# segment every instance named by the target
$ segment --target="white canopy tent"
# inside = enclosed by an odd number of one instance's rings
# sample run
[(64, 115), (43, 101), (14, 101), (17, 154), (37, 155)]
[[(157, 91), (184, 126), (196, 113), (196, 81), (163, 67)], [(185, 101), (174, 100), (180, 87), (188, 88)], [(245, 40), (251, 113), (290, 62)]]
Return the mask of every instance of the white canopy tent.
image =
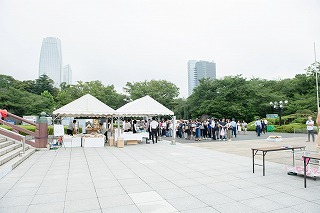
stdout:
[(120, 117), (138, 117), (148, 116), (169, 115), (174, 115), (174, 113), (170, 110), (154, 99), (147, 95), (141, 98), (140, 98), (128, 103), (116, 110), (116, 115)]
[(99, 100), (93, 96), (89, 94), (87, 94), (83, 96), (58, 109), (53, 112), (54, 115), (61, 117), (105, 117), (112, 116), (114, 115), (116, 111)]
[[(116, 115), (118, 118), (118, 133), (117, 135), (119, 139), (120, 135), (120, 117), (146, 117), (144, 116), (151, 117), (164, 115), (168, 115), (173, 116), (173, 118), (175, 123), (175, 119), (174, 112), (170, 110), (157, 101), (155, 100), (151, 97), (147, 95), (147, 96), (140, 98), (128, 103), (116, 110)], [(175, 133), (173, 137), (175, 138)]]

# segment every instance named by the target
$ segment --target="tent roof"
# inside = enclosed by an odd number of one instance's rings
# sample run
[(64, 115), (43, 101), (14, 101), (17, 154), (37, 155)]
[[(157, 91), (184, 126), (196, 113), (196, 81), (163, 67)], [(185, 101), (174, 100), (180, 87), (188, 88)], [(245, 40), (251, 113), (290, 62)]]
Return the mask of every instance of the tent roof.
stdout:
[(137, 99), (121, 107), (117, 110), (116, 109), (116, 114), (122, 116), (146, 116), (167, 115), (174, 115), (174, 113), (170, 110), (149, 96), (147, 94), (147, 96)]
[(69, 117), (103, 117), (113, 115), (115, 114), (115, 110), (111, 108), (93, 96), (89, 94), (87, 94), (83, 96), (58, 109), (53, 112), (53, 114), (60, 116)]

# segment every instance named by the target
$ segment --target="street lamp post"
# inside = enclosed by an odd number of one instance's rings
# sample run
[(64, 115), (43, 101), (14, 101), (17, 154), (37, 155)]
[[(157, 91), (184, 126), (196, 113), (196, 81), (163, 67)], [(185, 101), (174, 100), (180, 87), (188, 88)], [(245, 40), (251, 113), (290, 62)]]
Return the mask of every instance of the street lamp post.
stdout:
[(282, 125), (281, 121), (282, 121), (281, 119), (284, 106), (285, 105), (289, 104), (288, 103), (288, 102), (286, 99), (285, 101), (281, 101), (277, 102), (278, 101), (270, 102), (270, 106), (274, 108), (274, 109), (278, 109), (279, 111), (279, 116), (280, 120), (279, 122), (280, 126)]

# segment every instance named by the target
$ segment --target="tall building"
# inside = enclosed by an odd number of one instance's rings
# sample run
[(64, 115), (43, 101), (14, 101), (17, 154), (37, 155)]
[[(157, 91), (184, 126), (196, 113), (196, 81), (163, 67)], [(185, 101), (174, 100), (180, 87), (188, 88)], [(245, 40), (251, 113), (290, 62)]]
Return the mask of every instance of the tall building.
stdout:
[(60, 39), (52, 37), (48, 37), (43, 39), (40, 56), (39, 67), (39, 76), (43, 75), (44, 74), (46, 75), (54, 81), (54, 86), (59, 87), (61, 83), (62, 61), (61, 43)]
[(205, 78), (216, 79), (216, 65), (213, 61), (211, 62), (205, 61), (201, 61), (189, 60), (188, 63), (188, 95), (190, 96), (192, 93), (194, 88), (198, 86), (199, 84), (199, 80)]
[(63, 68), (63, 77), (62, 82), (65, 82), (67, 85), (72, 84), (72, 70), (70, 65), (68, 64), (69, 65), (65, 65)]
[(188, 63), (188, 96), (190, 96), (192, 94), (193, 90), (193, 88), (195, 88), (196, 75), (195, 70), (196, 60), (189, 60)]

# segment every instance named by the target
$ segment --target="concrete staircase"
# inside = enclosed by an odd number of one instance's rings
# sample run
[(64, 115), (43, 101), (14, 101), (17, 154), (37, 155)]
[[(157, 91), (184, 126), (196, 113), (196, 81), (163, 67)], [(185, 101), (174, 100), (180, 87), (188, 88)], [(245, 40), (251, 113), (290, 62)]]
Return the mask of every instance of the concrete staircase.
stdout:
[(26, 153), (22, 154), (23, 150), (23, 146), (22, 142), (16, 141), (12, 139), (8, 139), (4, 137), (0, 136), (0, 179), (3, 177), (16, 167), (35, 152), (36, 150), (30, 146), (26, 144), (25, 147), (25, 152)]

